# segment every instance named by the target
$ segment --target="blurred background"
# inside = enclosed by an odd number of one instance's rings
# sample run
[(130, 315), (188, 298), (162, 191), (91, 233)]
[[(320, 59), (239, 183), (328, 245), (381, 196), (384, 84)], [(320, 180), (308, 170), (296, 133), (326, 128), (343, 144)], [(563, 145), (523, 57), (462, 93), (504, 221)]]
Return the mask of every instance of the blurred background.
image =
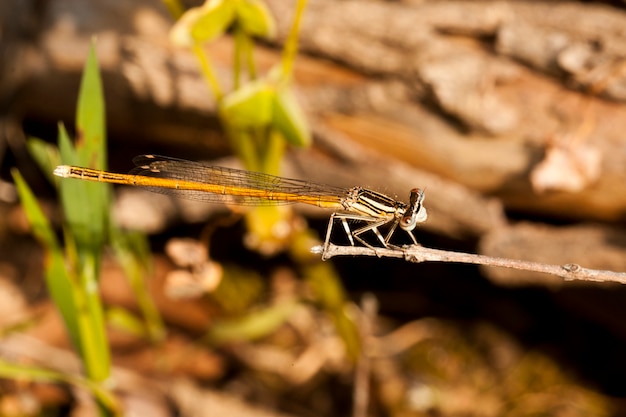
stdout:
[[(118, 227), (146, 235), (150, 256), (145, 285), (163, 326), (161, 337), (151, 338), (129, 330), (128, 315), (137, 318), (145, 312), (111, 249), (104, 251), (99, 282), (105, 312), (124, 312), (106, 316), (116, 394), (126, 411), (152, 415), (431, 416), (492, 416), (507, 415), (626, 416), (626, 320), (626, 289), (621, 284), (574, 282), (536, 273), (453, 264), (408, 264), (402, 260), (339, 256), (323, 263), (307, 250), (323, 239), (330, 212), (296, 205), (286, 216), (290, 237), (267, 245), (251, 234), (256, 218), (220, 205), (200, 203), (118, 186), (110, 214)], [(591, 268), (626, 272), (626, 64), (626, 14), (623, 2), (364, 0), (310, 0), (301, 14), (296, 62), (289, 83), (313, 138), (309, 146), (286, 146), (278, 174), (342, 187), (365, 186), (407, 202), (410, 188), (425, 188), (429, 219), (413, 232), (422, 246), (556, 264), (575, 263)], [(155, 0), (4, 0), (0, 5), (0, 217), (0, 355), (9, 362), (34, 364), (78, 376), (81, 368), (43, 276), (49, 258), (33, 236), (9, 170), (18, 168), (59, 236), (63, 218), (56, 191), (28, 151), (28, 137), (55, 145), (60, 121), (76, 139), (75, 118), (81, 75), (94, 38), (105, 102), (109, 171), (127, 173), (136, 154), (155, 154), (241, 167), (223, 125), (224, 106), (206, 81), (194, 52), (173, 42), (171, 31), (178, 17), (174, 3)], [(14, 377), (2, 371), (0, 411), (3, 415), (88, 415), (97, 412), (79, 384)], [(298, 1), (262, 0), (274, 27), (255, 40), (251, 58), (261, 80), (279, 65), (296, 18)], [(237, 65), (238, 30), (231, 29), (201, 45), (225, 94), (239, 88), (231, 69)], [(185, 9), (202, 5), (188, 0)]]

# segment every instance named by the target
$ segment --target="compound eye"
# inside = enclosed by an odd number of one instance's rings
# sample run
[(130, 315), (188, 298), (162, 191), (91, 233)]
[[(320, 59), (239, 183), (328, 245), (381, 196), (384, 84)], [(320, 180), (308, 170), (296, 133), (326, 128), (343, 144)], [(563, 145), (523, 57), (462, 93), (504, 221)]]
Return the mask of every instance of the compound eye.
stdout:
[(410, 231), (414, 229), (417, 223), (417, 218), (418, 217), (409, 215), (410, 216), (406, 216), (402, 217), (399, 223), (400, 228), (406, 231)]

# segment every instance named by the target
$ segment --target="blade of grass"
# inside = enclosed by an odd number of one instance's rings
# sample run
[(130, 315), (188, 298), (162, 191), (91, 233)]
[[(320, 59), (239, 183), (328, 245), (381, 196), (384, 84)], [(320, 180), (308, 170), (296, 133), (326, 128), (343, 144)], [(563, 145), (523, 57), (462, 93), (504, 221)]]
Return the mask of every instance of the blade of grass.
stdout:
[(72, 288), (75, 283), (72, 280), (70, 271), (66, 268), (65, 257), (51, 226), (31, 190), (15, 168), (12, 174), (23, 206), (34, 235), (44, 248), (44, 269), (47, 286), (51, 297), (60, 312), (72, 341), (78, 350), (82, 352), (81, 340), (79, 336), (75, 302)]
[(158, 310), (150, 294), (145, 278), (150, 269), (150, 257), (147, 239), (143, 234), (139, 233), (124, 232), (114, 227), (111, 233), (111, 244), (115, 252), (118, 261), (122, 267), (133, 291), (144, 319), (148, 335), (151, 341), (156, 342), (162, 341), (166, 335), (166, 329)]
[[(87, 375), (95, 381), (104, 381), (110, 376), (110, 356), (105, 329), (104, 315), (98, 291), (98, 279), (101, 261), (101, 253), (108, 234), (109, 226), (110, 187), (104, 184), (78, 181), (61, 181), (59, 187), (62, 204), (68, 226), (65, 232), (68, 257), (75, 269), (77, 278), (73, 290), (77, 311), (78, 335), (81, 341), (82, 355)], [(59, 147), (62, 163), (85, 166), (101, 169), (105, 169), (106, 149), (104, 102), (102, 95), (102, 86), (93, 43), (83, 73), (78, 101), (77, 118), (77, 130), (79, 137), (76, 147), (73, 146), (62, 124), (59, 129)]]
[(105, 170), (107, 158), (106, 135), (105, 106), (102, 83), (95, 48), (95, 39), (92, 43), (82, 76), (77, 106), (76, 123), (77, 132), (76, 147), (82, 163), (90, 167)]
[(91, 392), (94, 397), (98, 399), (99, 403), (104, 405), (107, 409), (109, 415), (119, 416), (123, 415), (120, 404), (115, 396), (100, 384), (78, 376), (70, 375), (55, 371), (36, 367), (16, 364), (0, 359), (0, 377), (4, 378), (17, 379), (48, 383), (63, 383), (73, 385)]

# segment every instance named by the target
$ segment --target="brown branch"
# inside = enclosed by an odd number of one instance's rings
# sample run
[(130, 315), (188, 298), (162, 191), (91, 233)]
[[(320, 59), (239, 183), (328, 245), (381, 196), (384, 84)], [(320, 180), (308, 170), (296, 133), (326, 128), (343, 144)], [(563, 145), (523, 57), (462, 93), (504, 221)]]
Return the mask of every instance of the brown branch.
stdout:
[(324, 260), (340, 255), (390, 257), (395, 258), (403, 258), (407, 261), (416, 263), (427, 262), (445, 262), (464, 263), (503, 267), (549, 274), (559, 276), (568, 281), (579, 280), (597, 282), (614, 282), (626, 284), (626, 273), (602, 270), (589, 269), (573, 263), (561, 265), (554, 265), (535, 262), (448, 251), (429, 248), (415, 245), (389, 248), (373, 248), (350, 246), (339, 246), (331, 244), (324, 250), (322, 246), (313, 247), (312, 252), (321, 254)]

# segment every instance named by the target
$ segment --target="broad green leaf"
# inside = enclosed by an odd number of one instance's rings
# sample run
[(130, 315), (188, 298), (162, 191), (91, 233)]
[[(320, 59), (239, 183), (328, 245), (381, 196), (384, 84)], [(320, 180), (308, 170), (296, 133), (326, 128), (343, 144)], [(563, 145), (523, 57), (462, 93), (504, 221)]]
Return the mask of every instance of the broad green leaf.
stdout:
[(189, 9), (176, 23), (170, 32), (170, 39), (175, 45), (185, 47), (190, 47), (197, 43), (210, 42), (223, 34), (233, 21), (235, 10), (235, 5), (233, 0), (209, 0), (201, 6)]
[(248, 84), (224, 97), (220, 107), (220, 114), (224, 122), (229, 126), (236, 128), (242, 128), (265, 127), (271, 122), (272, 116), (272, 104), (274, 93), (274, 89), (265, 80), (259, 80)]
[[(78, 101), (77, 116), (77, 142), (74, 148), (62, 124), (59, 128), (59, 147), (62, 163), (100, 169), (106, 169), (106, 145), (105, 110), (102, 86), (94, 44), (93, 43), (82, 76)], [(60, 182), (60, 192), (65, 215), (75, 242), (79, 257), (84, 264), (86, 255), (95, 258), (94, 268), (99, 268), (99, 259), (102, 248), (107, 237), (111, 194), (109, 185), (73, 180), (66, 180)]]
[[(105, 108), (102, 85), (95, 48), (95, 42), (92, 42), (88, 58), (84, 68), (79, 94), (76, 121), (77, 138), (75, 148), (80, 158), (80, 165), (98, 169), (106, 169), (107, 154)], [(107, 185), (85, 182), (79, 182), (84, 186), (87, 199), (83, 200), (92, 222), (91, 229), (92, 239), (100, 245), (95, 247), (99, 256), (108, 231), (108, 225), (111, 200), (111, 187)]]
[(285, 88), (280, 88), (273, 97), (273, 127), (282, 133), (287, 142), (295, 146), (305, 147), (311, 145), (311, 135), (306, 118), (296, 99), (289, 89)]
[[(105, 240), (105, 234), (103, 214), (103, 198), (98, 195), (108, 192), (108, 185), (71, 179), (66, 179), (59, 182), (59, 188), (62, 205), (65, 218), (81, 259), (88, 253), (93, 254), (99, 254)], [(61, 125), (59, 131), (59, 146), (62, 162), (66, 164), (81, 165), (79, 157), (73, 147), (65, 129)]]
[(237, 22), (246, 34), (253, 36), (257, 36), (270, 39), (274, 37), (276, 32), (276, 28), (274, 20), (271, 14), (262, 0), (242, 0), (237, 3), (236, 17)]
[(43, 245), (45, 251), (44, 266), (47, 287), (54, 302), (61, 314), (75, 347), (80, 351), (81, 347), (76, 318), (78, 313), (73, 294), (71, 272), (66, 264), (63, 252), (51, 226), (32, 192), (17, 170), (13, 170), (12, 174), (24, 209), (36, 239)]
[[(104, 381), (110, 376), (110, 356), (105, 329), (104, 315), (98, 291), (98, 280), (103, 246), (108, 236), (109, 227), (110, 185), (69, 179), (60, 182), (59, 189), (67, 226), (65, 232), (68, 263), (73, 269), (76, 277), (73, 281), (73, 297), (76, 307), (76, 320), (82, 356), (87, 375), (94, 381)], [(78, 139), (74, 148), (62, 124), (59, 129), (59, 147), (62, 163), (100, 169), (105, 169), (106, 153), (106, 142), (104, 100), (95, 49), (93, 44), (84, 69), (78, 102), (77, 117), (77, 127)]]

